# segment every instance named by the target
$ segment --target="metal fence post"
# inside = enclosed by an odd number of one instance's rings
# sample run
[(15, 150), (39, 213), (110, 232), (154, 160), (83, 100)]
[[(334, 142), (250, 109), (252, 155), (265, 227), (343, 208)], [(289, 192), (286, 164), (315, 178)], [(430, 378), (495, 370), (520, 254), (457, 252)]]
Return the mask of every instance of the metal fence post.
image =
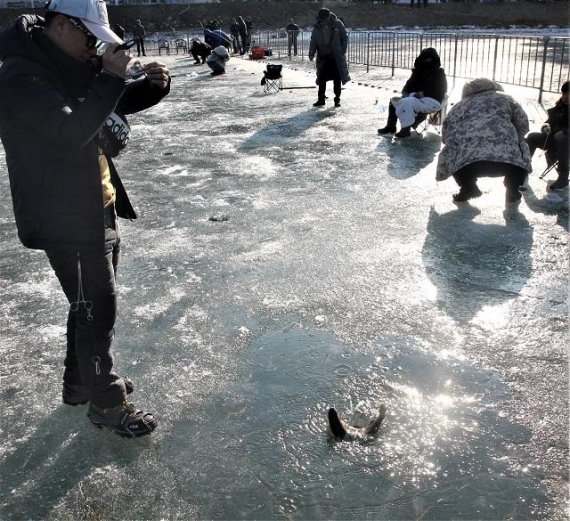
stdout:
[(455, 82), (457, 71), (457, 63), (458, 43), (458, 36), (459, 35), (455, 34), (454, 51), (454, 57), (453, 76), (454, 82)]
[(367, 68), (366, 72), (369, 73), (370, 67), (370, 31), (368, 31), (367, 34), (367, 55), (366, 62)]
[(496, 69), (498, 53), (498, 46), (499, 36), (495, 36), (495, 44), (494, 57), (493, 66), (492, 79), (495, 80), (496, 76)]
[(550, 39), (549, 37), (545, 37), (543, 41), (544, 41), (543, 56), (540, 81), (539, 94), (538, 102), (541, 104), (542, 102), (542, 97), (544, 86), (545, 77), (546, 63), (547, 57), (548, 43)]
[(396, 68), (396, 33), (392, 33), (392, 78), (394, 77), (394, 73)]

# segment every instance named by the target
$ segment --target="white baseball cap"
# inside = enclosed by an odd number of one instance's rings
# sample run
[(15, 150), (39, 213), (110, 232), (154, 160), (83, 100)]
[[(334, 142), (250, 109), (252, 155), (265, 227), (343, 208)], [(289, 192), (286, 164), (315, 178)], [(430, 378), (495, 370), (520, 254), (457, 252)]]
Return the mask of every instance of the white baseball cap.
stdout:
[(106, 4), (104, 0), (52, 0), (47, 7), (48, 10), (79, 19), (92, 34), (100, 40), (106, 43), (123, 43), (123, 41), (111, 30), (108, 19)]

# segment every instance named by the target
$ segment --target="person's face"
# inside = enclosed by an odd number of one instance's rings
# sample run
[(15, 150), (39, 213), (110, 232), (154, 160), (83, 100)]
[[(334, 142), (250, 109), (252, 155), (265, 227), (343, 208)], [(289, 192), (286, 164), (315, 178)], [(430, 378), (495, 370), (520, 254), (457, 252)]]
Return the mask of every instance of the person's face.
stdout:
[(48, 34), (60, 49), (73, 58), (82, 61), (88, 61), (92, 58), (97, 55), (96, 45), (98, 39), (88, 31), (80, 22), (71, 19), (63, 15), (58, 15), (54, 20), (52, 26), (48, 32)]
[(562, 93), (561, 100), (563, 104), (568, 105), (569, 101), (569, 92), (565, 92), (567, 93)]

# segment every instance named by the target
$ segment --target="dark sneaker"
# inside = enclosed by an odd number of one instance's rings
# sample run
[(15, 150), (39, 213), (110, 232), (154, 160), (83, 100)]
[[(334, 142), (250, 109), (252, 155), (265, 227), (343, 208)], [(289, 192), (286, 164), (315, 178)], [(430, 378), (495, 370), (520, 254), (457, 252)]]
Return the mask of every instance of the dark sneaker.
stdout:
[(569, 185), (569, 181), (567, 180), (568, 179), (564, 180), (559, 179), (550, 185), (549, 189), (553, 191), (558, 191), (566, 189)]
[[(84, 387), (80, 385), (69, 384), (64, 382), (62, 393), (62, 399), (64, 404), (75, 406), (84, 404), (89, 401), (89, 397)], [(134, 385), (131, 379), (127, 377), (123, 378), (125, 385), (127, 394), (131, 394), (134, 390)]]
[(131, 403), (125, 401), (115, 407), (107, 408), (101, 408), (91, 404), (87, 415), (91, 422), (99, 428), (106, 427), (112, 430), (119, 435), (127, 437), (137, 437), (149, 434), (156, 428), (157, 424), (156, 420), (152, 414), (139, 410)]
[(474, 198), (481, 197), (482, 193), (476, 186), (465, 189), (467, 188), (462, 187), (459, 193), (453, 195), (453, 202), (464, 202)]
[(334, 101), (334, 106), (337, 108), (341, 107), (340, 100), (340, 98), (335, 98)]
[(318, 107), (326, 105), (325, 104), (325, 100), (323, 99), (318, 99), (313, 105), (314, 107)]
[(392, 134), (396, 133), (396, 127), (389, 126), (385, 126), (385, 127), (378, 129), (378, 134), (382, 135), (387, 134)]
[(411, 131), (410, 127), (403, 127), (399, 132), (395, 134), (395, 137), (400, 138), (406, 138), (411, 136)]

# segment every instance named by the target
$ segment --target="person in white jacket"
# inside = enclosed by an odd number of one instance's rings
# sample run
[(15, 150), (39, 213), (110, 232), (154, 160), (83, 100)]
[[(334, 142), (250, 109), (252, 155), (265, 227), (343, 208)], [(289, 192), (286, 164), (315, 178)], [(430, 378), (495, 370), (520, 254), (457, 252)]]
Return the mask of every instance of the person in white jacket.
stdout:
[(206, 60), (207, 65), (212, 69), (211, 75), (215, 76), (218, 75), (225, 74), (225, 70), (226, 62), (229, 60), (230, 56), (227, 49), (221, 45), (212, 50), (212, 52)]

